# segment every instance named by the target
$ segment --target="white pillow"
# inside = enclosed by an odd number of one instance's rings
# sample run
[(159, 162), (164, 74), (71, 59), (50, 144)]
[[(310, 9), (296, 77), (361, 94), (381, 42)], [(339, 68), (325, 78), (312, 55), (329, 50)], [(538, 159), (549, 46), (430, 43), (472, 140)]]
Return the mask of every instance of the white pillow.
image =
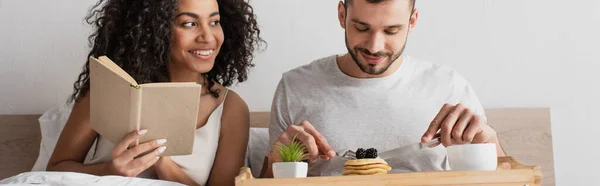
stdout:
[(262, 167), (265, 155), (266, 155), (269, 149), (269, 139), (268, 128), (250, 128), (249, 141), (247, 153), (247, 159), (248, 165), (251, 169), (251, 171), (254, 177), (259, 177)]
[(41, 135), (41, 139), (40, 146), (39, 155), (31, 171), (45, 171), (47, 164), (56, 144), (62, 130), (70, 115), (72, 108), (73, 104), (66, 104), (59, 106), (55, 106), (45, 111), (42, 115), (38, 120), (40, 125)]

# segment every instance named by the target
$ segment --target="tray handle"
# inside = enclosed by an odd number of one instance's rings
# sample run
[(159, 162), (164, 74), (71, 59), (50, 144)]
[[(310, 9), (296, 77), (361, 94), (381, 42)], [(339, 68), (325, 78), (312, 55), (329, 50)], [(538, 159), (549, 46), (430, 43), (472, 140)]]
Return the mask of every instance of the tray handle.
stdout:
[(511, 156), (506, 156), (502, 157), (498, 157), (498, 168), (496, 168), (500, 170), (503, 169), (505, 170), (510, 169), (523, 169), (532, 170), (534, 175), (534, 181), (535, 185), (541, 185), (542, 177), (542, 173), (541, 166), (535, 165), (537, 166), (527, 165), (526, 165), (519, 161), (515, 158)]
[(512, 156), (504, 156), (502, 157), (498, 157), (498, 169), (529, 169), (533, 170), (536, 169), (540, 169), (540, 167), (538, 166), (526, 165), (519, 161), (515, 158)]
[(251, 172), (251, 169), (247, 167), (242, 167), (239, 172), (238, 176), (235, 177), (235, 181), (236, 185), (237, 185), (245, 180), (250, 180), (254, 179), (254, 178)]

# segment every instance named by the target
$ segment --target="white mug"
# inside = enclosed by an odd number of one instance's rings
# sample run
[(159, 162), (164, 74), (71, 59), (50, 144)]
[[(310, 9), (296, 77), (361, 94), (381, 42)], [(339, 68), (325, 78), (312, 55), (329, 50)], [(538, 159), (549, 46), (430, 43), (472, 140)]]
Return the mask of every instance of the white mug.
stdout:
[(450, 167), (451, 171), (493, 171), (497, 169), (497, 151), (495, 143), (482, 143), (480, 144), (458, 144), (452, 145), (447, 147), (447, 154)]

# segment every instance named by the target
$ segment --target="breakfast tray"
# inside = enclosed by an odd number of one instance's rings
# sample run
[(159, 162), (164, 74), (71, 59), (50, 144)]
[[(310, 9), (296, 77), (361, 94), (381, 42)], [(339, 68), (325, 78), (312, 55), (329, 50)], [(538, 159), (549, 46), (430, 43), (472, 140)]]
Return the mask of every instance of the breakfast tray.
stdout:
[(498, 157), (498, 167), (496, 171), (480, 171), (460, 172), (446, 171), (424, 172), (396, 173), (391, 173), (383, 175), (338, 176), (275, 179), (271, 178), (258, 179), (253, 177), (249, 168), (245, 167), (241, 169), (239, 174), (235, 179), (235, 186), (331, 186), (335, 185), (354, 186), (372, 186), (376, 185), (395, 186), (418, 186), (426, 185), (441, 186), (537, 186), (541, 186), (542, 172), (540, 166), (534, 166), (524, 165), (513, 157), (509, 156)]

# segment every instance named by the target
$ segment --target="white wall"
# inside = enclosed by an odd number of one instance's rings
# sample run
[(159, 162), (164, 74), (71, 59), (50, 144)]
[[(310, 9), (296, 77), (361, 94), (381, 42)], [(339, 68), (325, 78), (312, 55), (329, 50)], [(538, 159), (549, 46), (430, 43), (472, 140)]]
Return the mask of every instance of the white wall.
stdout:
[(87, 50), (87, 37), (90, 31), (83, 26), (83, 20), (89, 6), (93, 4), (95, 0), (57, 0), (53, 1), (37, 0), (0, 0), (0, 114), (16, 114), (41, 113), (52, 104), (65, 102), (68, 95), (73, 90), (72, 86), (82, 66), (86, 62)]
[[(407, 45), (406, 53), (417, 57), (452, 66), (471, 81), (485, 107), (551, 107), (556, 180), (557, 185), (600, 185), (597, 169), (600, 165), (597, 154), (590, 149), (598, 148), (597, 135), (600, 131), (600, 121), (597, 116), (600, 111), (600, 73), (596, 73), (600, 66), (600, 2), (595, 0), (465, 0), (461, 1), (419, 1), (420, 20)], [(81, 25), (82, 19), (93, 0), (58, 0), (54, 1), (36, 0), (0, 0), (0, 114), (15, 114), (40, 113), (53, 104), (63, 103), (72, 89), (72, 84), (86, 56), (86, 37), (89, 31)], [(257, 66), (252, 70), (249, 81), (233, 88), (245, 98), (253, 111), (264, 111), (269, 110), (273, 92), (282, 72), (327, 55), (345, 52), (343, 33), (336, 20), (337, 0), (254, 0), (255, 11), (258, 15), (263, 35), (269, 44), (267, 50), (257, 54), (255, 62)], [(75, 7), (67, 9), (66, 4)]]

